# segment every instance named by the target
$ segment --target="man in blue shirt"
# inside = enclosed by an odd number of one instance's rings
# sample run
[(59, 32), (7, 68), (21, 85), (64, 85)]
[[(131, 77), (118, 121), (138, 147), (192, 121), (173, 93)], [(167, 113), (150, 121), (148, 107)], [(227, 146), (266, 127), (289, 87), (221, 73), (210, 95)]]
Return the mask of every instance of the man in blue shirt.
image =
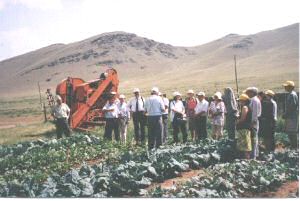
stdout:
[(148, 117), (148, 149), (150, 150), (153, 148), (158, 148), (162, 143), (162, 115), (164, 111), (165, 113), (165, 108), (164, 103), (161, 97), (158, 96), (159, 91), (157, 87), (153, 87), (151, 91), (151, 96), (146, 100), (145, 105), (145, 110)]

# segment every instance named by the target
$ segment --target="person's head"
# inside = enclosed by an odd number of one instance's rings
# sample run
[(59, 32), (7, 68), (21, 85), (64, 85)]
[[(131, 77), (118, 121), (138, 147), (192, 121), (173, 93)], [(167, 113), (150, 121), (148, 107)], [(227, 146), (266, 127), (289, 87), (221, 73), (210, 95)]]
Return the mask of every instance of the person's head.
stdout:
[(181, 96), (182, 95), (178, 92), (174, 92), (173, 95), (175, 101), (180, 100)]
[(124, 96), (126, 95), (121, 94), (119, 97), (119, 99), (121, 103), (125, 102), (126, 97)]
[(239, 97), (239, 101), (241, 105), (242, 106), (249, 105), (250, 101), (250, 97), (246, 94), (241, 94)]
[(162, 95), (165, 99), (166, 97), (166, 93), (163, 93)]
[(151, 95), (158, 95), (159, 91), (160, 90), (156, 87), (153, 87), (151, 90)]
[(160, 92), (159, 91), (158, 96), (162, 97), (162, 93)]
[(115, 100), (116, 95), (117, 93), (113, 91), (111, 93), (110, 91), (109, 98), (109, 102), (112, 104)]
[(139, 97), (140, 93), (140, 92), (139, 88), (135, 88), (133, 91), (133, 92), (135, 96), (135, 97)]
[(249, 87), (246, 89), (246, 93), (249, 97), (250, 98), (255, 97), (253, 96), (257, 96), (258, 92), (258, 89), (255, 87)]
[(203, 92), (199, 92), (197, 95), (197, 96), (200, 102), (201, 101), (205, 98), (205, 93)]
[(224, 95), (227, 96), (231, 96), (232, 93), (233, 95), (233, 91), (232, 88), (228, 87), (224, 88)]
[(267, 100), (271, 100), (275, 95), (275, 94), (272, 90), (269, 90), (265, 91), (265, 96)]
[(62, 100), (61, 96), (57, 95), (56, 96), (56, 101), (58, 105), (61, 105), (62, 104)]
[(187, 95), (189, 99), (190, 98), (194, 97), (194, 91), (191, 89), (187, 91)]
[(294, 90), (295, 85), (293, 81), (286, 81), (283, 85), (285, 89), (285, 91), (290, 92)]
[(48, 93), (52, 91), (51, 90), (49, 87), (47, 90)]
[(261, 92), (258, 92), (257, 96), (261, 102), (262, 101), (263, 101), (265, 97), (266, 97), (264, 92), (263, 91), (259, 91)]
[(213, 97), (214, 99), (214, 101), (218, 102), (222, 101), (222, 96), (221, 92), (216, 92)]

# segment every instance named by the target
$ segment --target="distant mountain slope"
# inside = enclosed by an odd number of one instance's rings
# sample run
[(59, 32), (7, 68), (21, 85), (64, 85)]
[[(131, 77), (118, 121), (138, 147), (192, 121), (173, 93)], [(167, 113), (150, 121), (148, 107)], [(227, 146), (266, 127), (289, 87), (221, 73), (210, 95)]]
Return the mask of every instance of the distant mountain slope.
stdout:
[(106, 33), (77, 42), (69, 44), (56, 44), (6, 60), (0, 62), (0, 95), (31, 95), (37, 92), (37, 81), (41, 83), (42, 89), (50, 87), (54, 88), (58, 82), (68, 76), (80, 77), (86, 80), (97, 78), (100, 73), (110, 66), (118, 70), (120, 78), (120, 90), (124, 92), (131, 91), (136, 85), (145, 90), (155, 85), (166, 91), (179, 90), (185, 90), (191, 87), (197, 90), (205, 90), (211, 92), (221, 89), (226, 85), (234, 87), (233, 55), (237, 55), (238, 76), (241, 88), (250, 85), (255, 85), (261, 88), (281, 89), (280, 83), (286, 79), (294, 79), (298, 85), (299, 47), (299, 24), (294, 24), (289, 26), (246, 36), (230, 34), (222, 38), (203, 45), (192, 47), (178, 47), (158, 42), (129, 33), (121, 32)]

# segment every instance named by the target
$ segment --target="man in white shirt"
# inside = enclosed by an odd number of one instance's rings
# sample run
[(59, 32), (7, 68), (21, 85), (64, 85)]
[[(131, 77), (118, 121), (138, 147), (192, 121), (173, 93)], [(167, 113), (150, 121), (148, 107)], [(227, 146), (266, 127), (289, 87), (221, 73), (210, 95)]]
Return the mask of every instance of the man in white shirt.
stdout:
[(133, 120), (135, 137), (135, 140), (137, 144), (143, 144), (145, 141), (145, 133), (146, 119), (144, 106), (145, 104), (144, 98), (141, 96), (140, 95), (140, 90), (137, 88), (133, 89), (134, 97), (129, 101), (128, 106), (132, 115), (131, 115)]
[(167, 142), (168, 132), (168, 113), (169, 101), (167, 97), (166, 99), (166, 94), (163, 94), (159, 92), (159, 96), (161, 97), (163, 101), (165, 106), (165, 110), (162, 115), (162, 127), (163, 125), (162, 131), (162, 135), (163, 137), (162, 142), (163, 144)]
[(119, 97), (120, 102), (116, 105), (118, 105), (119, 113), (119, 123), (121, 138), (121, 142), (125, 144), (126, 143), (127, 131), (128, 123), (130, 119), (130, 114), (129, 109), (126, 102), (125, 101), (125, 95), (121, 94)]
[(165, 108), (164, 103), (161, 97), (158, 96), (159, 91), (157, 87), (153, 87), (151, 91), (151, 96), (146, 100), (145, 105), (145, 109), (147, 116), (148, 124), (148, 149), (150, 150), (154, 148), (158, 148), (162, 143), (162, 113), (165, 112)]
[(112, 131), (114, 131), (115, 139), (117, 141), (119, 141), (120, 137), (119, 129), (119, 125), (118, 120), (119, 110), (117, 105), (115, 99), (116, 92), (111, 92), (111, 95), (113, 95), (106, 104), (103, 108), (102, 111), (103, 111), (106, 122), (105, 129), (104, 138), (109, 139), (107, 140), (112, 140)]
[(261, 115), (261, 103), (258, 97), (257, 98), (258, 90), (256, 87), (250, 87), (246, 89), (246, 93), (250, 98), (250, 104), (249, 106), (252, 112), (252, 124), (251, 122), (252, 130), (252, 149), (251, 158), (256, 159), (257, 156), (258, 158), (259, 152), (258, 140), (259, 122), (259, 118)]
[(206, 139), (207, 137), (207, 116), (209, 104), (208, 101), (205, 100), (205, 93), (203, 92), (199, 92), (197, 95), (199, 100), (195, 108), (196, 123), (196, 127), (197, 141), (198, 141), (201, 139)]
[(65, 134), (67, 137), (70, 136), (71, 131), (68, 121), (70, 113), (70, 109), (67, 104), (63, 103), (62, 102), (62, 98), (58, 95), (57, 94), (56, 99), (57, 104), (52, 107), (51, 115), (52, 115), (55, 121), (56, 127), (57, 137), (58, 139), (62, 138), (62, 133), (66, 133)]

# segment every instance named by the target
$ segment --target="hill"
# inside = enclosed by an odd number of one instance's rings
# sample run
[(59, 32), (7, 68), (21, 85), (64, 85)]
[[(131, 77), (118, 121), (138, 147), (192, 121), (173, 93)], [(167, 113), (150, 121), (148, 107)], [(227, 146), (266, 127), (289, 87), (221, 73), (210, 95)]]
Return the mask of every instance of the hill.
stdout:
[(193, 88), (197, 91), (202, 90), (212, 93), (216, 90), (221, 90), (226, 86), (234, 87), (234, 68), (233, 55), (237, 55), (238, 76), (240, 88), (244, 88), (251, 85), (255, 85), (262, 89), (270, 88), (277, 91), (281, 89), (281, 83), (287, 79), (294, 80), (298, 86), (299, 46), (299, 23), (277, 29), (244, 36), (235, 34), (230, 34), (222, 38), (203, 45), (191, 47), (178, 47), (141, 37), (131, 33), (119, 32), (104, 33), (81, 41), (68, 44), (56, 44), (46, 47), (15, 57), (0, 62), (0, 96), (16, 96), (33, 95), (37, 93), (37, 82), (39, 81), (43, 90), (50, 87), (54, 90), (57, 83), (68, 76), (80, 77), (86, 80), (94, 79), (109, 66), (118, 69), (120, 80), (120, 91), (127, 93), (137, 86), (144, 90), (148, 90), (155, 85), (168, 92), (179, 90), (183, 92), (189, 88)]

